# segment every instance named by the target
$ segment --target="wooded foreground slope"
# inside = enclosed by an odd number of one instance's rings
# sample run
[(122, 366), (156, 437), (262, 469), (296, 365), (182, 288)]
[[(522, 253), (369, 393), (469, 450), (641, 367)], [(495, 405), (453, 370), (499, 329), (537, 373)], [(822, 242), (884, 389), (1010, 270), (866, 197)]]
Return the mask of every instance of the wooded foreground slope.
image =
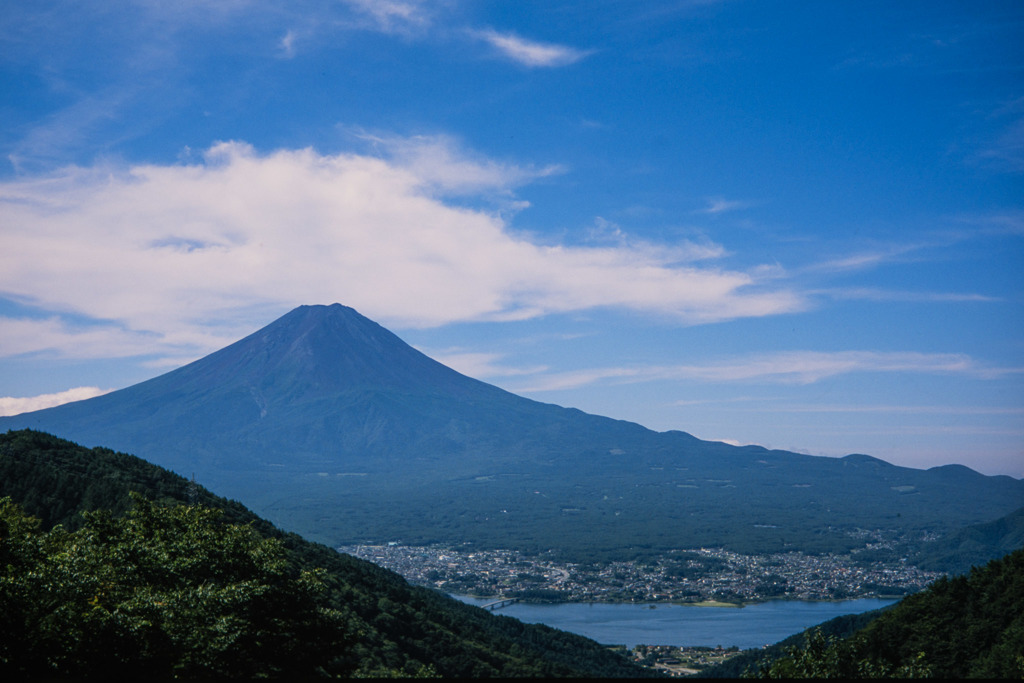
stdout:
[(746, 653), (704, 674), (709, 677), (734, 677), (743, 674), (774, 678), (871, 678), (910, 677), (1019, 679), (1024, 677), (1024, 547), (965, 574), (940, 579), (923, 591), (907, 597), (891, 607), (868, 614), (839, 618), (809, 630), (761, 653)]
[(0, 677), (129, 675), (203, 677), (398, 675), (434, 674), (447, 677), (525, 676), (634, 677), (646, 674), (619, 655), (587, 639), (539, 625), (529, 625), (457, 602), (436, 592), (408, 585), (399, 575), (279, 530), (242, 507), (138, 458), (102, 448), (87, 449), (44, 433), (26, 430), (0, 434), (0, 658)]

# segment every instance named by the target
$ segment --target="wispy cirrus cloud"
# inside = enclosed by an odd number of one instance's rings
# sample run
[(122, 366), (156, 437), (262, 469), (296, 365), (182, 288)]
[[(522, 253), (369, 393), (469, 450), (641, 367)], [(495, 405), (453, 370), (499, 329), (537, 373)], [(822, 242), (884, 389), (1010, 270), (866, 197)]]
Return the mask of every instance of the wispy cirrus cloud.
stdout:
[(407, 33), (424, 29), (432, 23), (431, 4), (423, 0), (343, 0), (343, 2), (352, 8), (359, 14), (365, 17), (371, 22), (370, 27), (386, 33)]
[(294, 58), (296, 53), (295, 44), (298, 36), (295, 30), (289, 29), (281, 39), (279, 43), (281, 54), (284, 58), (289, 59)]
[(957, 221), (961, 224), (968, 226), (969, 233), (968, 237), (979, 235), (997, 236), (1012, 235), (1020, 236), (1024, 235), (1024, 211), (1015, 211), (1011, 210), (997, 213), (975, 214), (969, 214), (958, 216)]
[(808, 294), (827, 296), (839, 300), (860, 300), (884, 302), (948, 303), (992, 302), (1003, 301), (1001, 298), (978, 294), (942, 292), (919, 292), (859, 287), (861, 288), (834, 288), (809, 291)]
[(142, 126), (124, 124), (125, 112), (131, 108), (138, 93), (131, 89), (117, 86), (112, 86), (84, 96), (65, 108), (56, 111), (44, 118), (27, 130), (8, 152), (7, 159), (16, 172), (32, 172), (40, 168), (51, 168), (69, 157), (73, 157), (89, 147), (97, 137), (104, 137), (109, 141), (122, 140), (139, 131)]
[(683, 379), (715, 383), (738, 382), (789, 384), (811, 384), (826, 378), (853, 373), (909, 373), (965, 375), (981, 379), (993, 379), (1024, 372), (1024, 368), (995, 368), (984, 366), (965, 354), (902, 352), (851, 351), (833, 352), (794, 351), (752, 355), (698, 365), (615, 367), (585, 369), (540, 376), (517, 390), (523, 392), (538, 392), (571, 389), (606, 381), (629, 383)]
[(756, 380), (803, 384), (812, 383), (828, 377), (856, 372), (911, 373), (945, 373), (966, 374), (981, 378), (1000, 376), (1021, 370), (1011, 369), (996, 369), (984, 367), (966, 354), (944, 353), (855, 351), (826, 352), (808, 351), (795, 351), (752, 356), (729, 362), (680, 368), (680, 372), (692, 377), (716, 381)]
[(989, 166), (1003, 172), (1018, 174), (1024, 171), (1024, 116), (1020, 116), (1016, 120), (1006, 124), (996, 135), (975, 154), (972, 160)]
[(711, 215), (715, 215), (743, 209), (749, 206), (748, 202), (736, 200), (730, 200), (720, 197), (707, 198), (707, 205), (702, 209), (697, 210), (696, 213)]
[(351, 135), (371, 145), (374, 150), (413, 174), (424, 187), (441, 196), (476, 194), (495, 191), (506, 194), (514, 188), (544, 177), (564, 173), (566, 169), (557, 163), (538, 167), (500, 162), (470, 153), (463, 149), (453, 137), (445, 135), (425, 135), (405, 136), (356, 130)]
[(928, 405), (859, 404), (798, 404), (792, 405), (780, 404), (764, 405), (762, 400), (759, 405), (753, 405), (748, 409), (752, 411), (778, 413), (881, 413), (889, 415), (900, 414), (965, 416), (990, 415), (1024, 415), (1024, 408), (996, 406)]
[(489, 29), (487, 30), (472, 30), (470, 34), (488, 43), (498, 50), (502, 55), (514, 61), (529, 67), (550, 67), (565, 66), (581, 60), (593, 53), (593, 50), (582, 50), (567, 46), (534, 41), (523, 38), (512, 33), (502, 33)]
[(923, 245), (883, 245), (875, 249), (858, 251), (859, 252), (809, 265), (804, 270), (811, 272), (826, 272), (831, 273), (838, 272), (862, 270), (876, 267), (882, 264), (891, 262), (908, 254), (923, 248)]
[[(43, 318), (0, 316), (0, 357), (14, 357), (34, 354), (57, 358), (91, 359), (136, 357), (157, 354), (175, 359), (174, 366), (198, 358), (197, 350), (212, 350), (231, 343), (244, 333), (250, 331), (247, 326), (236, 326), (232, 332), (229, 325), (220, 327), (219, 333), (197, 326), (184, 326), (154, 330), (128, 326), (116, 320), (99, 319), (86, 324), (73, 324), (57, 313)], [(155, 366), (166, 365), (159, 360), (146, 363)]]
[(458, 349), (449, 349), (437, 351), (423, 351), (435, 360), (461, 373), (474, 378), (510, 377), (535, 374), (544, 372), (548, 370), (548, 366), (515, 367), (501, 362), (505, 355), (498, 353), (475, 352)]

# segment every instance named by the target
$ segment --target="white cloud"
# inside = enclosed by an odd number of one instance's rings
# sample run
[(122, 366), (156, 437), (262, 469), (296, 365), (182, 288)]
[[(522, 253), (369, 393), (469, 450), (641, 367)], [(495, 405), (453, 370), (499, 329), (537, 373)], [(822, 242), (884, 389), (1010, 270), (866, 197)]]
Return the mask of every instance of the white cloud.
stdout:
[(460, 149), (453, 137), (442, 135), (420, 135), (408, 137), (357, 131), (353, 135), (371, 144), (375, 150), (412, 174), (422, 188), (437, 196), (455, 196), (494, 192), (506, 194), (513, 188), (542, 177), (563, 173), (566, 169), (554, 164), (540, 168), (524, 167), (516, 164), (502, 163), (470, 154)]
[(963, 238), (949, 233), (933, 236), (931, 240), (914, 243), (890, 244), (880, 244), (875, 248), (810, 265), (803, 269), (809, 272), (820, 272), (835, 273), (870, 269), (893, 263), (915, 261), (930, 258), (926, 252), (930, 249), (947, 247)]
[[(686, 239), (676, 240), (671, 248), (635, 238), (627, 232), (618, 224), (599, 216), (587, 233), (587, 241), (592, 244), (613, 245), (622, 248), (628, 247), (639, 252), (645, 251), (654, 254), (668, 262), (680, 263), (716, 259), (729, 255), (724, 246), (705, 240), (699, 243)], [(758, 268), (758, 272), (762, 272), (763, 266)]]
[(895, 253), (889, 249), (883, 251), (863, 252), (819, 263), (808, 267), (807, 270), (816, 271), (839, 272), (872, 268), (889, 261), (894, 257)]
[(748, 410), (778, 413), (881, 413), (890, 415), (895, 414), (939, 415), (961, 416), (968, 415), (1024, 415), (1024, 408), (952, 405), (933, 405), (855, 404), (806, 404), (788, 405), (774, 404), (770, 406), (760, 405), (753, 406)]
[(427, 3), (422, 0), (342, 0), (347, 4), (371, 21), (373, 28), (385, 33), (405, 33), (427, 27), (432, 21), (427, 7)]
[(634, 367), (611, 367), (579, 370), (555, 373), (533, 379), (530, 384), (512, 390), (517, 393), (526, 393), (574, 389), (609, 380), (617, 380), (629, 383), (653, 380), (665, 372), (665, 368), (651, 367), (638, 368)]
[(746, 208), (749, 204), (743, 201), (729, 200), (719, 197), (707, 199), (707, 206), (696, 213), (700, 213), (714, 215)]
[(143, 354), (152, 340), (141, 335), (128, 332), (114, 325), (99, 324), (83, 328), (70, 326), (58, 317), (53, 316), (45, 319), (11, 318), (0, 317), (0, 328), (4, 332), (0, 337), (0, 358), (33, 353), (48, 352), (63, 356), (63, 351), (73, 349), (77, 358), (124, 357)]
[(983, 379), (991, 379), (1024, 372), (1021, 368), (990, 368), (982, 366), (964, 354), (900, 352), (851, 351), (831, 352), (793, 351), (746, 356), (702, 365), (645, 366), (596, 368), (559, 373), (538, 377), (530, 386), (519, 388), (518, 392), (534, 392), (572, 389), (607, 380), (614, 380), (625, 383), (683, 379), (711, 382), (749, 382), (795, 384), (811, 384), (830, 377), (858, 372), (946, 374), (958, 374)]
[(861, 351), (827, 352), (795, 351), (750, 357), (715, 365), (680, 367), (677, 371), (685, 376), (715, 381), (755, 380), (804, 384), (812, 383), (828, 377), (856, 372), (891, 372), (980, 374), (982, 370), (971, 358), (963, 354), (931, 354), (912, 352), (883, 352)]
[[(250, 330), (245, 327), (236, 327), (233, 331), (222, 325), (222, 335), (200, 326), (184, 326), (161, 328), (157, 331), (130, 329), (117, 322), (101, 321), (86, 325), (72, 325), (55, 314), (44, 319), (0, 317), (0, 357), (10, 357), (31, 354), (45, 354), (55, 357), (87, 359), (136, 357), (157, 353), (162, 355), (173, 354), (177, 360), (172, 365), (181, 365), (181, 359), (196, 360), (196, 349), (209, 351), (231, 343)], [(162, 361), (153, 361), (154, 365), (163, 366)]]
[(505, 377), (527, 375), (544, 372), (549, 368), (545, 366), (515, 367), (504, 365), (499, 362), (503, 357), (500, 353), (471, 352), (457, 349), (434, 352), (425, 352), (433, 359), (467, 376), (479, 379), (493, 377)]
[(986, 143), (976, 154), (974, 160), (991, 163), (996, 170), (1013, 173), (1024, 171), (1024, 97), (1019, 97), (993, 110), (988, 118), (1000, 126), (994, 139)]
[(821, 294), (840, 300), (856, 300), (908, 302), (963, 303), (972, 302), (992, 302), (1003, 301), (999, 298), (977, 294), (967, 294), (936, 292), (918, 292), (869, 288), (826, 289), (809, 292), (809, 294)]
[(41, 167), (51, 167), (59, 160), (66, 159), (69, 153), (75, 153), (88, 146), (94, 137), (117, 128), (117, 133), (110, 133), (113, 140), (128, 135), (133, 126), (124, 124), (124, 112), (131, 104), (134, 95), (127, 89), (114, 86), (105, 88), (80, 98), (71, 105), (57, 111), (42, 119), (14, 144), (7, 158), (16, 172), (29, 171)]
[(570, 65), (588, 56), (592, 51), (580, 50), (566, 46), (531, 41), (509, 33), (501, 33), (491, 30), (472, 31), (471, 33), (489, 43), (506, 57), (529, 67), (550, 67)]
[(289, 59), (295, 57), (295, 41), (297, 36), (294, 30), (288, 30), (279, 43), (279, 47), (283, 56)]
[(535, 243), (515, 234), (497, 214), (443, 203), (437, 190), (469, 192), (474, 168), (486, 177), (477, 187), (500, 193), (531, 173), (459, 156), (452, 146), (428, 139), (389, 160), (354, 154), (322, 155), (308, 148), (260, 154), (241, 142), (220, 143), (206, 152), (202, 164), (70, 167), (57, 174), (0, 183), (0, 213), (4, 226), (0, 251), (0, 291), (45, 311), (72, 313), (105, 323), (94, 327), (68, 328), (56, 315), (48, 321), (0, 320), (5, 355), (52, 349), (66, 355), (111, 355), (139, 352), (180, 356), (214, 350), (246, 328), (298, 304), (342, 302), (390, 325), (433, 326), (459, 320), (509, 320), (610, 306), (667, 315), (688, 324), (798, 311), (805, 305), (800, 296), (786, 289), (766, 289), (756, 274), (679, 264), (677, 250), (650, 244), (579, 247)]
[(32, 397), (0, 397), (0, 416), (16, 415), (26, 412), (40, 410), (75, 401), (84, 400), (108, 393), (113, 389), (101, 389), (97, 387), (77, 387), (58, 393), (44, 394)]

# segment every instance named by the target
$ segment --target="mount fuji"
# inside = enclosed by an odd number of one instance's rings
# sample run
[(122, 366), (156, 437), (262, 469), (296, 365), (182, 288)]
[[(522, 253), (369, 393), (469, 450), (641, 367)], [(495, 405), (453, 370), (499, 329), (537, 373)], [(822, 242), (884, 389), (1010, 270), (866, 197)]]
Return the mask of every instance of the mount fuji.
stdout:
[(923, 470), (895, 466), (864, 454), (833, 458), (705, 441), (680, 431), (656, 432), (639, 425), (531, 400), (461, 374), (415, 350), (392, 333), (346, 306), (301, 306), (245, 338), (195, 362), (142, 383), (87, 400), (0, 419), (0, 429), (37, 429), (89, 446), (102, 446), (128, 452), (195, 479), (218, 494), (235, 498), (282, 527), (332, 545), (357, 542), (459, 543), (625, 557), (636, 551), (716, 545), (748, 553), (780, 550), (841, 551), (864, 546), (857, 529), (889, 530), (909, 538), (949, 533), (965, 525), (991, 521), (1024, 506), (1024, 481), (1004, 476), (985, 476), (958, 464)]

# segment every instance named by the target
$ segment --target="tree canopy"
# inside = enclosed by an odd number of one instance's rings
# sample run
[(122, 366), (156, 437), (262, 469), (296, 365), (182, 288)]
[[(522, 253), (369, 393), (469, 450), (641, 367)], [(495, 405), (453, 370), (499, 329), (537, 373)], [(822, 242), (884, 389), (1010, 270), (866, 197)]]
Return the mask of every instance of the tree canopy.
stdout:
[(814, 630), (810, 632), (803, 647), (792, 647), (786, 656), (760, 665), (754, 675), (772, 678), (878, 678), (931, 676), (945, 678), (1024, 678), (1024, 548), (972, 570), (970, 574), (940, 579), (923, 591), (907, 597), (849, 637), (839, 639)]
[(322, 606), (323, 582), (317, 572), (292, 570), (281, 542), (261, 536), (249, 526), (222, 523), (220, 511), (202, 506), (161, 506), (136, 495), (134, 508), (120, 519), (104, 511), (85, 513), (85, 524), (71, 533), (59, 526), (42, 532), (39, 521), (27, 516), (8, 497), (0, 500), (0, 606), (0, 666), (10, 673), (25, 675), (135, 675), (158, 672), (176, 676), (255, 677), (325, 673), (352, 633), (342, 613)]

